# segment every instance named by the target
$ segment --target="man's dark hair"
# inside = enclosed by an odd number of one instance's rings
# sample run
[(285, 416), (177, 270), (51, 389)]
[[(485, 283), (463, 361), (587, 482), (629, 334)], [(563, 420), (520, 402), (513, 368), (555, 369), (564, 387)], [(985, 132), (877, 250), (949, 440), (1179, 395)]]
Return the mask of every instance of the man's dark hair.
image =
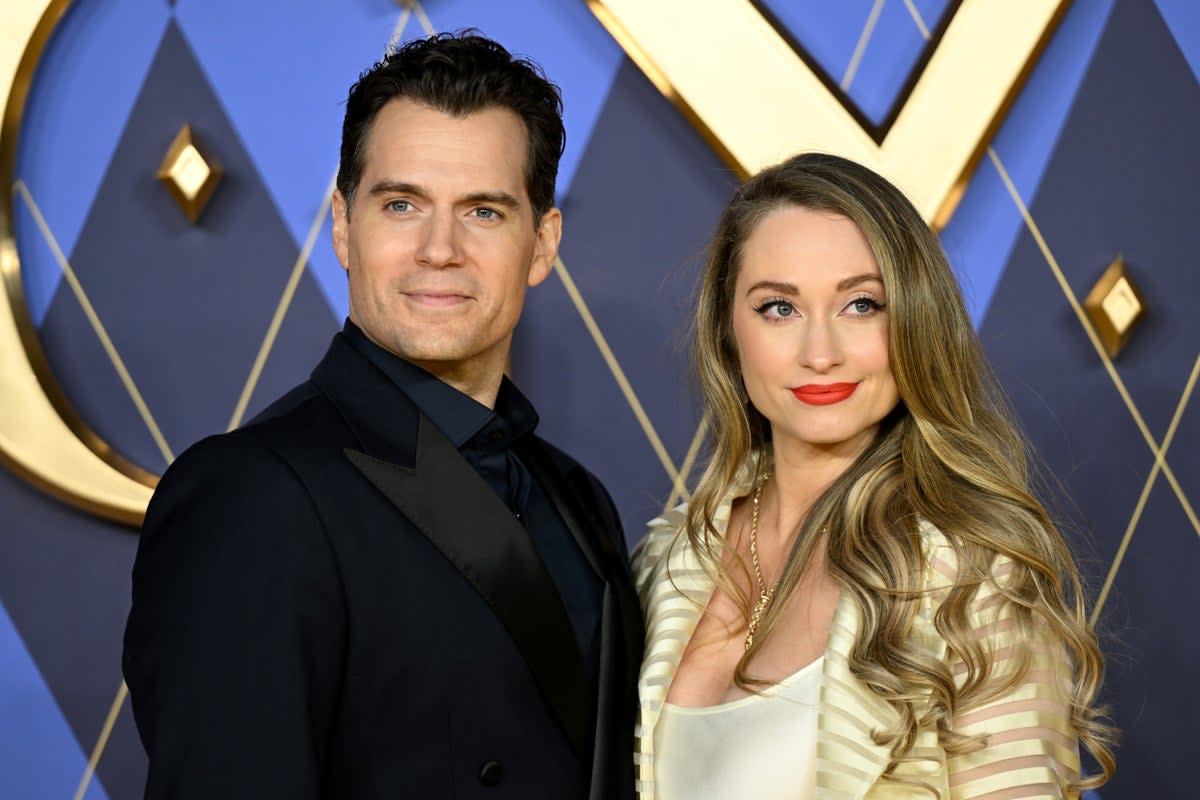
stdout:
[(413, 100), (456, 117), (491, 108), (509, 109), (523, 120), (527, 135), (525, 182), (537, 226), (544, 213), (553, 207), (557, 171), (565, 140), (559, 87), (548, 81), (537, 63), (512, 56), (503, 46), (470, 30), (454, 33), (442, 33), (408, 42), (368, 69), (350, 89), (343, 126), (337, 187), (346, 201), (348, 215), (363, 171), (368, 137), (379, 110), (393, 99)]

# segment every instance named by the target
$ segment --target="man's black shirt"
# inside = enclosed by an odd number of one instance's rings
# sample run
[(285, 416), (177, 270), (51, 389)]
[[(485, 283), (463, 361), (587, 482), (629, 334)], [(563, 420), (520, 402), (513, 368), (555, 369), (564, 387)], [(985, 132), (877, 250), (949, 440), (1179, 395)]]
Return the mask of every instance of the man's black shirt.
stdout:
[(342, 331), (352, 346), (387, 376), (447, 438), (523, 524), (563, 600), (594, 687), (598, 680), (603, 583), (586, 559), (546, 492), (534, 479), (512, 450), (514, 443), (533, 432), (539, 418), (532, 404), (506, 376), (502, 379), (494, 411), (417, 366), (375, 344), (348, 318)]

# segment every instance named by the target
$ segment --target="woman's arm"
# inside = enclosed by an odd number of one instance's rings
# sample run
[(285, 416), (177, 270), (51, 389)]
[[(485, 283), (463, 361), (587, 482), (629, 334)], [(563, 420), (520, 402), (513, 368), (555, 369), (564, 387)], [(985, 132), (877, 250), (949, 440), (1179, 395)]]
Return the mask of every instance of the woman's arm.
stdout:
[[(1015, 685), (958, 712), (952, 726), (959, 734), (985, 736), (983, 747), (971, 753), (948, 757), (951, 800), (1013, 800), (1017, 798), (1069, 798), (1077, 795), (1068, 791), (1067, 784), (1078, 780), (1080, 766), (1076, 735), (1070, 720), (1071, 669), (1065, 648), (1052, 637), (1048, 628), (1036, 615), (1028, 645), (1030, 658), (1027, 671)], [(1000, 687), (1020, 666), (1018, 631), (1011, 603), (1007, 603), (995, 583), (988, 582), (978, 591), (970, 617), (973, 633), (992, 659), (993, 675), (985, 686)], [(954, 666), (959, 682), (966, 676), (966, 666), (959, 658)]]

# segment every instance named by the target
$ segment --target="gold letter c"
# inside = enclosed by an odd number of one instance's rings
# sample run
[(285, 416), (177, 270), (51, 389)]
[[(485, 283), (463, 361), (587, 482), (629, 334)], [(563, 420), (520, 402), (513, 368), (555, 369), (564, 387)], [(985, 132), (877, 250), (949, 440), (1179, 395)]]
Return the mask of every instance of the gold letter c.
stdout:
[(54, 27), (68, 6), (67, 0), (32, 0), (0, 6), (0, 108), (5, 109), (0, 132), (0, 269), (4, 289), (0, 293), (0, 462), (42, 489), (82, 509), (128, 524), (140, 525), (152, 491), (153, 477), (125, 462), (77, 420), (67, 423), (74, 417), (51, 376), (25, 306), (13, 228), (14, 163), (19, 125), (36, 64)]

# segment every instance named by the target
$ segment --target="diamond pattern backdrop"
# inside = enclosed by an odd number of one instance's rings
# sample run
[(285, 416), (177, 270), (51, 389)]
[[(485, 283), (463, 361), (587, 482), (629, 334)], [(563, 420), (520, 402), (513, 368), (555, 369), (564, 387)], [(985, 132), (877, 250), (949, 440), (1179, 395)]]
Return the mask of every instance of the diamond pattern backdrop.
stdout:
[[(331, 255), (326, 197), (336, 164), (342, 100), (351, 81), (395, 39), (472, 25), (541, 62), (565, 92), (569, 141), (558, 185), (567, 231), (557, 274), (531, 294), (512, 355), (514, 374), (543, 414), (541, 433), (582, 458), (612, 489), (632, 544), (695, 467), (699, 413), (687, 376), (685, 337), (701, 250), (735, 180), (719, 159), (623, 53), (581, 2), (429, 0), (407, 7), (394, 1), (79, 0), (72, 4), (41, 60), (22, 123), (15, 175), (28, 194), (16, 193), (14, 221), (29, 309), (55, 374), (86, 423), (125, 456), (154, 473), (192, 441), (245, 418), (306, 375), (346, 311), (345, 277)], [(1200, 648), (1176, 641), (1175, 603), (1195, 602), (1200, 568), (1200, 532), (1191, 498), (1200, 498), (1195, 382), (1200, 331), (1186, 301), (1199, 296), (1189, 198), (1200, 176), (1192, 144), (1200, 119), (1200, 12), (1186, 0), (1089, 0), (1073, 4), (997, 134), (942, 239), (967, 291), (980, 333), (1052, 478), (1046, 491), (1078, 545), (1103, 605), (1100, 625), (1110, 636), (1110, 694), (1118, 724), (1127, 729), (1118, 777), (1105, 797), (1187, 796), (1182, 769), (1191, 738), (1172, 729), (1198, 709), (1189, 688)], [(120, 685), (119, 656), (135, 533), (71, 510), (0, 471), (0, 505), (11, 510), (0, 540), (0, 794), (24, 798), (137, 798), (146, 769)], [(957, 6), (948, 0), (859, 0), (837, 3), (761, 2), (870, 120), (885, 116), (932, 29)], [(1116, 364), (1106, 365), (1086, 335), (1064, 289), (1081, 298), (1116, 254), (1124, 253), (1152, 311)], [(197, 226), (189, 226), (152, 176), (168, 144), (184, 121), (225, 167), (226, 177)], [(97, 334), (98, 320), (131, 378), (125, 381)], [(83, 298), (64, 280), (55, 245), (79, 279)]]

